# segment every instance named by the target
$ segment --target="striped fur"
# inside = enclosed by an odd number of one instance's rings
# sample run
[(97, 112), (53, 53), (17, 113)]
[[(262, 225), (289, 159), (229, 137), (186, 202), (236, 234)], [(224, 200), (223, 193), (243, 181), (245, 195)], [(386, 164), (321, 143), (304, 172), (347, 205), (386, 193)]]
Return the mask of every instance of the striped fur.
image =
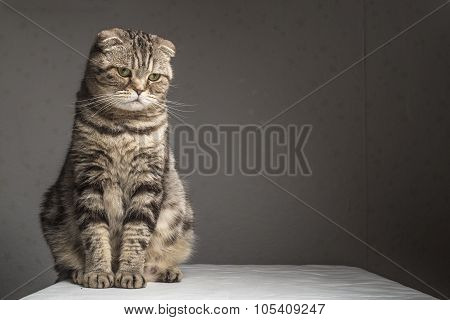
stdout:
[[(193, 225), (193, 213), (185, 193), (183, 185), (174, 167), (174, 160), (168, 144), (168, 118), (165, 100), (172, 74), (170, 59), (175, 55), (175, 47), (169, 41), (142, 32), (113, 29), (100, 32), (91, 51), (77, 100), (71, 143), (64, 165), (56, 182), (46, 193), (42, 204), (41, 221), (43, 232), (55, 260), (55, 267), (60, 279), (70, 277), (75, 283), (92, 288), (105, 288), (113, 286), (128, 288), (141, 288), (149, 281), (175, 282), (181, 280), (182, 274), (177, 266), (190, 256), (194, 240)], [(118, 66), (132, 70), (132, 77), (122, 77), (117, 71)], [(153, 82), (147, 79), (150, 73), (161, 74), (160, 80)]]

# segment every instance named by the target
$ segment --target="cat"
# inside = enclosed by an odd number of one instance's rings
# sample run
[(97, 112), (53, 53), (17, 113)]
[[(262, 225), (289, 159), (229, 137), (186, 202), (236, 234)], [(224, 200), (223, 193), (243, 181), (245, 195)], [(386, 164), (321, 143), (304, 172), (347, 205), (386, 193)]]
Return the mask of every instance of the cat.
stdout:
[(181, 180), (175, 168), (173, 155), (168, 142), (169, 128), (166, 96), (173, 76), (170, 60), (175, 54), (175, 47), (171, 41), (139, 31), (114, 28), (100, 32), (92, 46), (75, 106), (75, 113), (70, 146), (64, 164), (55, 184), (45, 193), (40, 217), (44, 236), (51, 250), (59, 280), (71, 278), (74, 283), (91, 288), (108, 288), (114, 286), (124, 288), (143, 288), (149, 281), (178, 282), (183, 277), (178, 265), (187, 260), (192, 251), (195, 238), (193, 228), (193, 212)]

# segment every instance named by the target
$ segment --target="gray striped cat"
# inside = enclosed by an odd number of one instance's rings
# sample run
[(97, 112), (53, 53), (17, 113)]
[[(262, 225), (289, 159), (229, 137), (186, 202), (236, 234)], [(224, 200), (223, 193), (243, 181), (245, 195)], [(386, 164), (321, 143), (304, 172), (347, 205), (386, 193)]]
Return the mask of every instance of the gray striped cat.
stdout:
[(194, 240), (193, 225), (193, 214), (181, 181), (174, 167), (174, 160), (168, 144), (168, 117), (166, 96), (173, 75), (170, 60), (175, 54), (175, 47), (170, 41), (142, 32), (115, 28), (100, 32), (92, 48), (77, 98), (71, 143), (64, 165), (56, 182), (45, 194), (42, 206), (41, 221), (43, 232), (53, 255), (59, 279), (70, 278), (76, 283), (91, 288), (107, 288), (113, 286), (125, 288), (142, 288), (150, 281), (177, 282), (183, 277), (178, 265), (190, 256)]

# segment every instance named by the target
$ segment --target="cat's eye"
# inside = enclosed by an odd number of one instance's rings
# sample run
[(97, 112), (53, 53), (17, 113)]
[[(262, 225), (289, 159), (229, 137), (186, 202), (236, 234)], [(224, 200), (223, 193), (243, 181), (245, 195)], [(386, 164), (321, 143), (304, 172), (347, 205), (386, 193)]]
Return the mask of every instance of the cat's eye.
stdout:
[(148, 79), (153, 82), (159, 80), (161, 75), (162, 74), (155, 73), (153, 73), (149, 75)]
[(123, 67), (118, 67), (117, 70), (120, 76), (125, 77), (130, 77), (131, 75), (131, 70), (127, 68)]

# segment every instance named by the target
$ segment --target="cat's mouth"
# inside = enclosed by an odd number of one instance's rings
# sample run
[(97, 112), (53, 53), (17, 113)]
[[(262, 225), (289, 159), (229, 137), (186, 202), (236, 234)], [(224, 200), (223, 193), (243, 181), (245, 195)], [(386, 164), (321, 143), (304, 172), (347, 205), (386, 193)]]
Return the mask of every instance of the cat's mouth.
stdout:
[(131, 111), (140, 111), (148, 109), (153, 107), (159, 109), (160, 104), (157, 98), (151, 95), (142, 95), (133, 94), (135, 95), (120, 96), (116, 98), (113, 105), (117, 108), (122, 110)]
[(118, 104), (117, 107), (124, 110), (133, 111), (140, 111), (146, 109), (148, 106), (143, 103), (138, 99), (136, 99), (134, 100)]
[(152, 99), (148, 99), (136, 98), (135, 99), (121, 102), (122, 103), (118, 103), (114, 106), (116, 107), (123, 110), (132, 111), (140, 111), (149, 109), (153, 107), (157, 109), (159, 109), (157, 102)]

